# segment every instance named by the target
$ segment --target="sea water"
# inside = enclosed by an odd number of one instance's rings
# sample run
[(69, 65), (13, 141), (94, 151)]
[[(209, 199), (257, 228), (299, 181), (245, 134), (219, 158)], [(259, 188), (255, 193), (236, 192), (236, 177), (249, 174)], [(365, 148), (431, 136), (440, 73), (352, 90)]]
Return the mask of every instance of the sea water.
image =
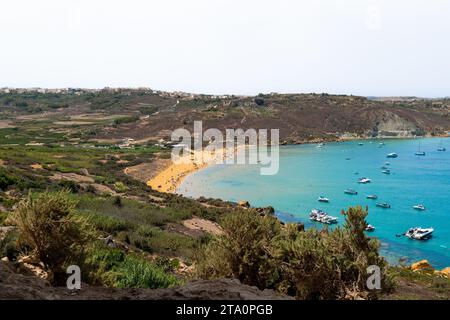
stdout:
[[(280, 169), (276, 175), (268, 176), (260, 175), (259, 165), (218, 165), (206, 168), (187, 177), (179, 187), (178, 192), (193, 198), (202, 196), (234, 201), (247, 200), (254, 206), (273, 206), (278, 217), (285, 222), (302, 222), (307, 227), (323, 228), (325, 226), (309, 221), (309, 212), (314, 208), (322, 209), (329, 214), (339, 218), (338, 226), (343, 223), (344, 217), (340, 214), (341, 210), (355, 205), (368, 206), (369, 212), (367, 219), (376, 229), (368, 235), (379, 238), (381, 245), (381, 253), (392, 263), (402, 262), (406, 263), (427, 258), (436, 268), (450, 267), (450, 138), (422, 138), (420, 139), (400, 139), (355, 141), (328, 143), (321, 148), (311, 144), (280, 147)], [(400, 235), (404, 233), (409, 227), (433, 227), (435, 231), (431, 239), (424, 241), (412, 240)], [(372, 183), (361, 184), (357, 182), (360, 177), (372, 178)], [(375, 206), (380, 202), (388, 202), (391, 206), (390, 210)], [(330, 199), (330, 203), (321, 203), (316, 200), (320, 195)], [(422, 204), (426, 207), (425, 211), (414, 210), (413, 205)], [(355, 189), (359, 195), (344, 194), (345, 189)], [(377, 194), (378, 200), (365, 199), (368, 194)], [(386, 166), (391, 171), (390, 175), (382, 173), (382, 166)], [(414, 154), (419, 148), (426, 153), (425, 157)], [(387, 158), (386, 154), (396, 152), (399, 158)], [(436, 151), (441, 146), (447, 147), (447, 152)]]

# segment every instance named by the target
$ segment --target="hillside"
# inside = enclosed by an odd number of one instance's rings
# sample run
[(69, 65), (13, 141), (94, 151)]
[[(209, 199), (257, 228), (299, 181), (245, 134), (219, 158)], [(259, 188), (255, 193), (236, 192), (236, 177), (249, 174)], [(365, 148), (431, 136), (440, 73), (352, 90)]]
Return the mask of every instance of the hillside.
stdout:
[[(396, 99), (379, 101), (363, 97), (320, 94), (274, 94), (249, 97), (195, 95), (154, 91), (149, 89), (106, 89), (102, 90), (42, 91), (14, 90), (9, 89), (0, 94), (0, 137), (5, 134), (21, 137), (14, 142), (45, 142), (37, 136), (29, 134), (30, 130), (36, 132), (36, 123), (44, 125), (54, 136), (74, 144), (89, 142), (113, 144), (125, 138), (131, 138), (141, 143), (154, 142), (162, 138), (168, 139), (172, 130), (183, 127), (192, 131), (194, 120), (203, 120), (203, 129), (216, 128), (222, 130), (229, 128), (280, 129), (280, 138), (282, 143), (299, 143), (321, 139), (330, 140), (360, 137), (409, 137), (417, 135), (440, 135), (450, 130), (450, 99), (434, 100), (416, 99), (400, 100)], [(24, 132), (18, 135), (17, 128)]]

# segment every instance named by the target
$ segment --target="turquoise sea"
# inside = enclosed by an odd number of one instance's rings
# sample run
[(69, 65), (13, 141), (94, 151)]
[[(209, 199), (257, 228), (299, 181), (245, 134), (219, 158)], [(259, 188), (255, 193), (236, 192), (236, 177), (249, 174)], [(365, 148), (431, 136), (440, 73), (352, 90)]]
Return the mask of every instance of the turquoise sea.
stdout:
[[(341, 209), (356, 205), (368, 206), (369, 210), (367, 221), (377, 229), (369, 234), (378, 238), (382, 244), (381, 252), (391, 263), (406, 262), (427, 259), (437, 268), (450, 267), (450, 138), (424, 138), (420, 139), (397, 139), (356, 141), (328, 143), (321, 149), (315, 145), (280, 146), (280, 168), (278, 174), (271, 176), (260, 176), (259, 165), (218, 165), (206, 168), (187, 177), (179, 187), (178, 192), (190, 197), (204, 196), (233, 201), (248, 200), (252, 206), (273, 206), (278, 217), (284, 221), (296, 221), (305, 223), (306, 227), (324, 228), (322, 224), (314, 223), (309, 220), (309, 212), (314, 208), (322, 209), (331, 215), (339, 217), (339, 224), (343, 223), (343, 218), (340, 214)], [(425, 242), (395, 236), (414, 226), (431, 227), (435, 229), (433, 237)], [(362, 185), (357, 183), (358, 177), (367, 177), (372, 179), (371, 183)], [(389, 202), (391, 209), (376, 208), (376, 202)], [(320, 203), (316, 200), (320, 194), (330, 199), (330, 203)], [(388, 161), (391, 175), (383, 174), (381, 168)], [(359, 195), (346, 195), (343, 191), (348, 188), (356, 189)], [(412, 207), (417, 204), (424, 204), (427, 211), (416, 211)], [(394, 159), (387, 159), (386, 154), (396, 152), (399, 156)], [(378, 200), (365, 199), (368, 194), (378, 194)], [(420, 144), (421, 151), (426, 151), (426, 156), (415, 156)], [(444, 152), (438, 152), (437, 149), (441, 144), (448, 149)]]

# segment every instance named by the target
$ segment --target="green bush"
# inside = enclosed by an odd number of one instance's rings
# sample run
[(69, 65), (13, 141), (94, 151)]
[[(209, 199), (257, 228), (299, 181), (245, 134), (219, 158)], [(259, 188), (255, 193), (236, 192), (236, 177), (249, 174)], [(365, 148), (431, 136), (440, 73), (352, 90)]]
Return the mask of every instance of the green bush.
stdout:
[(6, 190), (8, 186), (12, 185), (16, 183), (16, 179), (8, 174), (7, 173), (3, 168), (0, 168), (0, 190)]
[(85, 268), (90, 271), (88, 277), (88, 281), (95, 284), (100, 284), (112, 287), (129, 288), (166, 288), (180, 283), (173, 275), (167, 273), (160, 267), (141, 257), (135, 255), (127, 254), (120, 250), (97, 246), (88, 253)]
[(378, 241), (367, 237), (364, 232), (366, 225), (365, 219), (367, 211), (359, 207), (343, 212), (346, 218), (344, 226), (329, 230), (320, 231), (313, 229), (299, 231), (296, 225), (289, 224), (283, 227), (276, 218), (267, 215), (262, 217), (252, 212), (233, 213), (223, 219), (222, 224), (225, 234), (213, 240), (200, 251), (198, 258), (197, 275), (202, 278), (214, 278), (233, 277), (248, 285), (256, 286), (261, 289), (270, 288), (303, 299), (349, 299), (359, 297), (375, 299), (380, 291), (366, 289), (367, 269), (370, 265), (377, 265), (382, 271), (382, 290), (389, 291), (394, 283), (387, 273), (387, 263), (378, 253), (379, 245)]
[(65, 274), (64, 266), (74, 263), (78, 263), (82, 258), (85, 247), (92, 238), (92, 234), (90, 228), (85, 219), (75, 214), (74, 208), (76, 204), (69, 195), (68, 191), (64, 190), (54, 193), (46, 192), (39, 194), (34, 197), (30, 193), (27, 199), (20, 202), (16, 211), (11, 214), (9, 220), (17, 226), (20, 240), (31, 248), (33, 253), (43, 262), (46, 268), (54, 273), (56, 284), (60, 280), (57, 276)]
[(4, 238), (0, 240), (0, 257), (5, 257), (6, 255), (10, 261), (14, 261), (19, 255), (21, 251), (21, 249), (18, 240), (18, 236), (17, 232), (12, 231), (14, 232), (8, 232)]
[(179, 284), (179, 282), (174, 276), (167, 273), (159, 267), (148, 262), (141, 258), (130, 256), (126, 256), (122, 264), (117, 267), (112, 275), (113, 280), (118, 288), (149, 288), (153, 289), (160, 288), (167, 288)]
[(87, 213), (83, 213), (83, 216), (87, 218), (88, 222), (98, 230), (103, 231), (109, 233), (114, 233), (126, 230), (128, 229), (129, 225), (125, 220), (118, 218), (111, 217), (91, 212)]

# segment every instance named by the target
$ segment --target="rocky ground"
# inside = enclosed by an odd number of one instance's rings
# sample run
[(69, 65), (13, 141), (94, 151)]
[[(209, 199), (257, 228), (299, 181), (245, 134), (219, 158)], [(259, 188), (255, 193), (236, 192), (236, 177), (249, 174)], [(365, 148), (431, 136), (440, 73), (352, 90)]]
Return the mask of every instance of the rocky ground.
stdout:
[(10, 299), (45, 300), (147, 300), (277, 300), (281, 299), (286, 300), (291, 300), (291, 297), (281, 295), (271, 290), (266, 290), (262, 291), (256, 288), (241, 284), (239, 281), (228, 279), (213, 281), (198, 280), (190, 282), (183, 286), (169, 289), (121, 289), (90, 286), (82, 283), (82, 289), (73, 291), (65, 288), (56, 287), (51, 287), (48, 282), (32, 275), (28, 275), (16, 272), (14, 268), (8, 263), (0, 262), (0, 300)]

